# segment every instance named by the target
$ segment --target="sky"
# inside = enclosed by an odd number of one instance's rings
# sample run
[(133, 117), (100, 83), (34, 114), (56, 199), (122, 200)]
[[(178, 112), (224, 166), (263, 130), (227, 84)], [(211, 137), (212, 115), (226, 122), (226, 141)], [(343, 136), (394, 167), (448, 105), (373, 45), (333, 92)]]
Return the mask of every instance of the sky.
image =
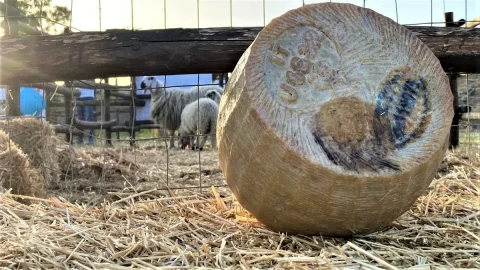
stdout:
[[(115, 28), (126, 29), (137, 29), (143, 30), (181, 27), (185, 28), (235, 26), (261, 26), (287, 11), (302, 6), (302, 0), (132, 0), (53, 0), (52, 4), (70, 7), (73, 1), (72, 26), (82, 31), (95, 31)], [(432, 22), (444, 22), (444, 11), (454, 12), (456, 20), (466, 17), (470, 19), (480, 15), (480, 0), (365, 0), (365, 7), (372, 9), (396, 21), (396, 1), (398, 9), (398, 23), (403, 24), (428, 23)], [(360, 6), (364, 6), (364, 0), (336, 0), (332, 2), (352, 3)], [(329, 2), (329, 0), (318, 1), (310, 0), (304, 0), (305, 4), (324, 2)]]

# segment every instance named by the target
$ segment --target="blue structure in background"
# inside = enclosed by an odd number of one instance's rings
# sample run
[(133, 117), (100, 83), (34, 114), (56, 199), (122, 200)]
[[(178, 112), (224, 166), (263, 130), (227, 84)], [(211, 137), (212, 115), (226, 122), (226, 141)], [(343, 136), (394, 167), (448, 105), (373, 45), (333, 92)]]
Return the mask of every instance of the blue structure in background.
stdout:
[(38, 92), (37, 92), (35, 88), (29, 87), (20, 87), (20, 110), (22, 115), (26, 115), (41, 116), (42, 112), (46, 107), (46, 102), (43, 96)]
[[(46, 108), (46, 102), (42, 94), (37, 91), (36, 88), (30, 87), (20, 87), (20, 109), (21, 115), (40, 116), (42, 115), (42, 111)], [(0, 100), (6, 100), (6, 92), (4, 88), (0, 88)]]

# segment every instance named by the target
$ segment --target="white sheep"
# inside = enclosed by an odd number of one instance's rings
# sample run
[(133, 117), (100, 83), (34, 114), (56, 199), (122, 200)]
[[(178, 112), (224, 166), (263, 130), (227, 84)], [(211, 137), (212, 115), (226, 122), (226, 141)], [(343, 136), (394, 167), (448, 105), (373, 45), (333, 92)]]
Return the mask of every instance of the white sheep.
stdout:
[(178, 144), (181, 149), (185, 149), (186, 145), (190, 145), (191, 149), (195, 149), (193, 142), (193, 136), (198, 130), (198, 135), (203, 135), (202, 141), (197, 143), (197, 149), (201, 151), (209, 135), (211, 139), (212, 149), (216, 149), (216, 136), (215, 134), (219, 108), (217, 103), (210, 98), (201, 98), (196, 101), (189, 104), (185, 107), (181, 115), (181, 125), (179, 129), (179, 139)]
[(210, 85), (197, 87), (193, 87), (188, 90), (184, 90), (177, 88), (165, 88), (162, 82), (151, 76), (147, 76), (142, 79), (140, 86), (144, 91), (151, 90), (151, 97), (150, 116), (152, 121), (166, 129), (171, 137), (169, 148), (174, 148), (174, 132), (179, 129), (181, 122), (181, 114), (186, 105), (206, 96), (207, 92), (213, 90), (217, 91), (220, 95), (224, 92), (221, 87), (214, 85)]

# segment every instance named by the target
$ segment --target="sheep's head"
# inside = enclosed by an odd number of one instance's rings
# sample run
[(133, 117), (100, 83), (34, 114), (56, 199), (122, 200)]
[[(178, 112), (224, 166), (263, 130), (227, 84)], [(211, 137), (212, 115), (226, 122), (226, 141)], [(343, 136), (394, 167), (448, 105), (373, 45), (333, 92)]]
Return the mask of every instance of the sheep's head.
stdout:
[(190, 146), (191, 149), (192, 147), (190, 144), (190, 138), (187, 136), (180, 136), (178, 141), (178, 145), (180, 148), (181, 149), (185, 149), (187, 145)]
[(216, 102), (218, 104), (220, 102), (221, 96), (219, 92), (215, 90), (209, 90), (205, 95), (206, 98), (209, 98)]
[(163, 84), (154, 77), (152, 76), (145, 76), (142, 80), (140, 86), (140, 88), (144, 90), (144, 94), (145, 94), (147, 90), (151, 90), (152, 93), (155, 93), (158, 88), (162, 88), (163, 86)]

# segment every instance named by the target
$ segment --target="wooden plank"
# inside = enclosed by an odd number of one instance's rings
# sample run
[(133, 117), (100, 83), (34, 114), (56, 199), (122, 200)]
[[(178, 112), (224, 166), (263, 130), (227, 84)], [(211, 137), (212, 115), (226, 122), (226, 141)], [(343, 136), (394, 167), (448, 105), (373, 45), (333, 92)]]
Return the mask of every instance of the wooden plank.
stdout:
[(78, 90), (63, 86), (60, 86), (52, 82), (48, 82), (46, 83), (35, 83), (28, 85), (21, 85), (24, 86), (33, 87), (35, 88), (42, 89), (45, 91), (53, 94), (53, 93), (72, 96), (77, 97), (81, 95), (81, 92)]
[(446, 72), (480, 73), (480, 65), (478, 65), (480, 58), (480, 52), (479, 48), (480, 44), (480, 29), (476, 28), (446, 27), (407, 27), (428, 46), (440, 61), (443, 68)]
[[(130, 105), (130, 120), (133, 125), (131, 126), (133, 127), (135, 126), (134, 123), (136, 119), (136, 111), (135, 106), (133, 102), (131, 102)], [(132, 129), (130, 132), (130, 146), (135, 146), (136, 130), (132, 128)], [(131, 83), (132, 89), (137, 89), (137, 86), (135, 81), (135, 77), (131, 76), (131, 80), (132, 84)], [(131, 98), (131, 100), (136, 100), (136, 91), (132, 91), (130, 92)]]
[[(86, 101), (76, 101), (74, 102), (72, 101), (69, 103), (74, 104), (78, 107), (81, 106), (102, 106), (104, 103), (100, 100), (88, 100)], [(130, 101), (132, 100), (114, 100), (110, 101), (110, 107), (117, 106), (130, 106), (132, 102)], [(141, 107), (145, 106), (145, 101), (143, 100), (137, 100), (134, 102), (135, 106)], [(62, 105), (65, 103), (59, 102), (52, 102), (52, 107), (64, 106)]]
[(467, 22), (463, 25), (460, 27), (471, 28), (475, 27), (479, 25), (480, 25), (480, 16), (476, 16), (478, 17), (473, 18), (471, 21)]
[[(108, 89), (104, 89), (104, 103), (105, 103), (103, 108), (104, 110), (104, 121), (110, 121), (110, 101), (111, 91), (113, 90)], [(112, 142), (111, 137), (112, 132), (110, 127), (107, 127), (106, 130), (106, 145), (111, 146), (112, 146)], [(106, 78), (105, 81), (108, 85), (108, 78)]]
[[(153, 121), (149, 120), (135, 120), (134, 124), (135, 126), (144, 125), (154, 125), (155, 123)], [(125, 121), (124, 125), (127, 126), (131, 126), (130, 121), (126, 120), (128, 121)]]
[[(449, 145), (449, 149), (453, 149), (459, 146), (459, 142), (459, 135), (460, 137), (459, 128), (460, 116), (458, 112), (458, 94), (457, 83), (458, 73), (450, 73), (448, 76), (451, 90), (453, 97), (453, 101), (454, 115), (451, 126), (450, 131)], [(444, 14), (445, 22), (445, 27), (455, 27), (454, 16), (454, 12), (447, 12)]]
[(472, 112), (468, 113), (465, 113), (461, 115), (460, 119), (463, 120), (480, 120), (480, 113), (476, 112)]
[[(113, 132), (117, 132), (118, 134), (117, 139), (120, 139), (119, 134), (119, 132), (126, 132), (131, 133), (132, 129), (132, 127), (124, 126), (114, 126), (111, 128)], [(140, 131), (142, 129), (138, 126), (133, 128), (135, 132), (136, 131)]]
[[(66, 124), (71, 125), (73, 125), (74, 121), (74, 115), (72, 104), (74, 98), (70, 95), (64, 95), (64, 103), (63, 105), (65, 109), (65, 118)], [(73, 140), (72, 135), (73, 135), (70, 131), (69, 133), (65, 133), (66, 142), (70, 144), (73, 144)], [(70, 33), (70, 28), (65, 26), (64, 30), (64, 34)], [(54, 106), (55, 102), (51, 102), (50, 104), (53, 108)]]
[(130, 99), (130, 92), (129, 94), (130, 89), (126, 87), (120, 87), (106, 83), (97, 83), (93, 80), (77, 80), (75, 81), (69, 82), (69, 85), (71, 85), (74, 87), (80, 88), (109, 90), (111, 96), (119, 97), (127, 99)]
[(450, 87), (453, 95), (453, 105), (454, 111), (455, 111), (450, 130), (450, 142), (449, 149), (453, 149), (459, 146), (459, 125), (460, 115), (458, 112), (458, 100), (457, 79), (458, 75), (454, 73), (453, 74), (449, 74)]
[[(73, 123), (73, 118), (74, 114), (72, 104), (72, 97), (67, 95), (65, 96), (64, 97), (64, 103), (59, 103), (64, 105), (65, 111), (65, 118), (66, 124), (70, 124)], [(73, 144), (73, 138), (72, 138), (70, 133), (65, 133), (66, 135), (66, 139), (67, 143)], [(53, 107), (55, 107), (56, 102), (52, 102), (49, 104)]]
[[(146, 30), (141, 31), (119, 30), (103, 32), (84, 32), (50, 36), (2, 37), (0, 46), (1, 56), (0, 84), (7, 84), (13, 81), (24, 83), (65, 80), (79, 80), (102, 77), (159, 75), (231, 72), (241, 56), (255, 38), (262, 27), (251, 28), (221, 28)], [(445, 70), (451, 72), (480, 72), (480, 66), (476, 64), (480, 61), (480, 51), (477, 46), (480, 42), (480, 29), (456, 27), (430, 27), (408, 26), (439, 58)]]
[(56, 133), (67, 134), (77, 136), (82, 134), (83, 132), (82, 130), (75, 128), (77, 127), (72, 127), (68, 125), (64, 125), (56, 124), (57, 125), (53, 125), (55, 129)]
[(74, 118), (73, 125), (77, 128), (82, 130), (83, 129), (104, 129), (106, 128), (115, 126), (117, 123), (117, 119), (113, 119), (108, 121), (102, 121), (94, 122), (79, 120), (78, 118)]

